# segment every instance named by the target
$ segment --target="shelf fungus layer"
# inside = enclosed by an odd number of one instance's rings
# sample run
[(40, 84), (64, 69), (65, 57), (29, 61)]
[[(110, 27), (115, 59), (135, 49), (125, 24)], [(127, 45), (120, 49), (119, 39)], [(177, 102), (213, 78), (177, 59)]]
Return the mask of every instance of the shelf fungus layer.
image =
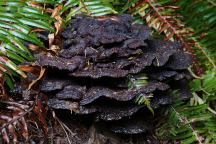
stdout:
[(187, 87), (187, 80), (192, 78), (187, 70), (192, 63), (190, 54), (183, 51), (183, 45), (178, 42), (174, 42), (155, 39), (151, 36), (151, 29), (144, 25), (132, 23), (133, 19), (130, 15), (115, 15), (110, 18), (100, 19), (95, 18), (81, 14), (73, 16), (70, 23), (61, 34), (62, 43), (58, 55), (53, 56), (37, 55), (37, 63), (48, 69), (45, 77), (41, 84), (41, 92), (49, 96), (48, 105), (54, 109), (63, 110), (68, 110), (78, 115), (90, 115), (95, 118), (92, 123), (96, 125), (101, 122), (111, 126), (110, 130), (115, 133), (132, 134), (143, 133), (152, 128), (151, 120), (152, 114), (144, 103), (140, 105), (134, 102), (139, 98), (150, 99), (150, 107), (156, 111), (178, 99), (172, 95), (173, 91), (177, 91), (179, 99), (188, 99), (191, 95)]

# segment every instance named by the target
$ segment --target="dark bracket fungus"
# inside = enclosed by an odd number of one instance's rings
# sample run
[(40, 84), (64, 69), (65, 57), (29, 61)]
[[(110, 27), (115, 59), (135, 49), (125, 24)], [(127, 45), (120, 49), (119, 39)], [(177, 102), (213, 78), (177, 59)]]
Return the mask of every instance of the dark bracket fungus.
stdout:
[(111, 125), (110, 130), (116, 133), (127, 134), (137, 134), (145, 132), (148, 130), (152, 129), (152, 123), (150, 123), (148, 117), (147, 119), (143, 117), (142, 118), (135, 116), (137, 117), (134, 117), (130, 119), (123, 119), (119, 121), (115, 122)]
[[(171, 94), (172, 91), (179, 91), (178, 98), (183, 99), (188, 99), (191, 95), (187, 88), (187, 80), (191, 77), (187, 69), (192, 63), (190, 55), (182, 50), (182, 45), (178, 42), (165, 41), (152, 38), (150, 28), (146, 26), (138, 24), (132, 24), (132, 17), (128, 15), (118, 15), (103, 19), (97, 19), (81, 14), (73, 17), (70, 23), (61, 34), (62, 42), (58, 55), (54, 56), (46, 56), (42, 55), (38, 56), (37, 63), (47, 68), (46, 78), (41, 83), (41, 92), (49, 96), (48, 105), (54, 109), (68, 110), (78, 115), (88, 115), (94, 117), (93, 125), (102, 122), (111, 124), (110, 130), (116, 133), (131, 134), (143, 133), (152, 128), (152, 123), (145, 120), (152, 118), (152, 114), (146, 113), (148, 110), (145, 104), (137, 105), (134, 102), (139, 95), (150, 99), (150, 106), (154, 109), (158, 109), (163, 106), (170, 104), (176, 100)], [(131, 77), (136, 77), (135, 83), (130, 87)], [(138, 74), (145, 74), (146, 79), (141, 79)]]
[(182, 79), (190, 79), (191, 77), (191, 76), (188, 71), (179, 71), (178, 73), (178, 71), (162, 69), (152, 69), (148, 71), (151, 71), (151, 74), (150, 72), (148, 76), (150, 76), (148, 77), (154, 80), (161, 81), (169, 79), (179, 80)]
[(173, 54), (168, 62), (166, 66), (169, 68), (173, 69), (174, 70), (179, 70), (186, 69), (191, 65), (192, 61), (192, 59), (190, 55), (186, 53), (182, 52), (178, 52), (174, 54)]
[(97, 108), (94, 107), (90, 108), (89, 107), (87, 108), (84, 107), (79, 105), (77, 102), (69, 101), (65, 100), (61, 100), (53, 98), (54, 99), (49, 99), (48, 104), (50, 106), (55, 109), (67, 110), (71, 110), (69, 111), (74, 112), (78, 114), (90, 114), (94, 113), (98, 111)]
[(70, 59), (66, 59), (54, 56), (55, 57), (40, 56), (39, 55), (38, 62), (41, 66), (45, 66), (59, 69), (60, 70), (65, 70), (72, 71), (83, 68), (85, 62), (83, 57), (76, 56)]
[(77, 100), (82, 99), (83, 96), (86, 90), (86, 88), (78, 85), (69, 85), (65, 87), (64, 88), (64, 89), (58, 93), (56, 94), (56, 98), (61, 99), (70, 99)]
[(98, 113), (96, 118), (99, 120), (111, 121), (115, 120), (119, 120), (123, 118), (123, 117), (127, 117), (132, 115), (138, 111), (145, 106), (141, 105), (142, 106), (133, 105), (127, 105), (125, 106), (112, 106), (114, 107), (107, 106), (99, 109), (100, 113), (99, 114)]
[(50, 92), (62, 90), (64, 87), (70, 83), (69, 81), (65, 80), (57, 79), (59, 80), (53, 79), (44, 79), (42, 84), (41, 85), (41, 91), (44, 92)]
[(150, 93), (156, 90), (161, 90), (161, 91), (165, 90), (169, 88), (169, 86), (163, 83), (159, 82), (160, 83), (150, 83), (147, 85), (140, 88), (135, 88), (127, 90), (119, 90), (115, 91), (109, 88), (99, 87), (94, 87), (89, 90), (85, 95), (80, 102), (81, 105), (85, 105), (91, 103), (95, 100), (101, 97), (106, 97), (112, 99), (114, 99), (118, 101), (128, 101), (132, 99), (136, 96), (141, 94), (145, 94)]

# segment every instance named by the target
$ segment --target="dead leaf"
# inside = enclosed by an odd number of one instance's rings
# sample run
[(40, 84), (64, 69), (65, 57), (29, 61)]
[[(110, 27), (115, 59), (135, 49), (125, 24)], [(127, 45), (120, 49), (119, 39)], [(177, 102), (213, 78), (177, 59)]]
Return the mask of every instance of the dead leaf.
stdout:
[(30, 33), (35, 32), (42, 32), (46, 30), (38, 28), (37, 28), (33, 28), (35, 29), (32, 29)]
[(33, 51), (37, 51), (41, 48), (40, 47), (32, 44), (28, 44), (28, 48)]
[(53, 33), (48, 35), (49, 43), (49, 47), (51, 47), (53, 43), (55, 38), (55, 34)]
[(40, 66), (24, 65), (19, 65), (21, 66), (17, 66), (23, 71), (33, 73), (33, 74), (38, 75), (40, 74), (41, 68)]
[(60, 12), (62, 9), (62, 5), (57, 6), (55, 9), (54, 9), (52, 13), (52, 17), (54, 17), (60, 14)]
[(107, 19), (110, 19), (115, 21), (119, 21), (117, 17), (115, 16), (99, 16), (95, 18), (98, 20), (103, 21)]
[(52, 13), (52, 17), (56, 19), (57, 21), (55, 23), (56, 32), (55, 35), (57, 35), (61, 27), (62, 23), (62, 18), (60, 17), (60, 13), (62, 9), (62, 5), (57, 6), (55, 9), (54, 9)]
[(56, 32), (55, 35), (57, 35), (61, 28), (62, 22), (62, 18), (60, 16), (56, 16), (55, 18), (57, 21), (55, 23)]
[(48, 128), (47, 123), (45, 117), (46, 119), (46, 115), (44, 114), (46, 114), (46, 110), (44, 108), (43, 104), (41, 100), (37, 100), (37, 104), (34, 108), (33, 110), (35, 113), (36, 115), (37, 113), (38, 120), (41, 122), (43, 127), (42, 127), (44, 132), (47, 133), (48, 132)]
[(41, 67), (39, 68), (41, 68), (39, 77), (37, 79), (33, 80), (32, 81), (29, 85), (27, 90), (30, 90), (33, 86), (34, 85), (42, 78), (45, 72), (45, 68)]
[(53, 45), (47, 50), (50, 51), (51, 51), (55, 53), (56, 55), (59, 49), (60, 49), (58, 45)]
[(1, 63), (0, 65), (0, 69), (2, 72), (6, 72), (7, 71)]
[[(52, 45), (51, 48), (47, 49), (48, 48), (42, 48), (38, 46), (32, 44), (28, 44), (28, 48), (33, 51), (39, 53), (47, 54), (48, 52), (54, 55), (56, 54), (56, 51), (53, 51)], [(56, 47), (55, 50), (57, 49)]]
[(51, 13), (53, 13), (54, 10), (50, 8), (48, 8), (44, 10), (44, 12)]
[(43, 9), (43, 8), (40, 3), (33, 1), (28, 3), (30, 4), (29, 5), (33, 7), (34, 8)]

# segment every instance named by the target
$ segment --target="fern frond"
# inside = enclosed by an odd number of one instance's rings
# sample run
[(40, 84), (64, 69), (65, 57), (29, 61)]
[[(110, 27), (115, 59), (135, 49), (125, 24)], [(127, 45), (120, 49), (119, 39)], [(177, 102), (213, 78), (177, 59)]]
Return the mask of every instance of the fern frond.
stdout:
[(134, 15), (138, 15), (137, 14), (144, 20), (146, 20), (146, 22), (149, 26), (154, 28), (155, 29), (160, 33), (162, 33), (162, 32), (166, 35), (166, 39), (169, 40), (173, 40), (173, 39), (175, 35), (177, 39), (182, 39), (181, 34), (183, 33), (181, 29), (185, 26), (183, 25), (177, 24), (181, 22), (176, 18), (178, 16), (173, 13), (176, 9), (180, 8), (179, 7), (171, 5), (162, 6), (158, 1), (158, 3), (148, 0), (144, 0), (146, 1), (138, 1), (137, 3), (131, 2), (132, 7), (129, 7), (129, 11)]
[(137, 87), (138, 88), (147, 84), (148, 82), (148, 76), (147, 78), (146, 74), (142, 73), (140, 74), (139, 74), (135, 76), (130, 76), (128, 79), (128, 87), (131, 88)]
[[(0, 63), (2, 68), (4, 73), (12, 74), (16, 73), (21, 76), (25, 78), (26, 77), (25, 73), (18, 68), (16, 64), (22, 63), (26, 61), (30, 61), (34, 60), (32, 55), (25, 43), (27, 42), (35, 45), (41, 47), (45, 47), (42, 41), (39, 40), (33, 30), (34, 29), (38, 28), (52, 32), (54, 32), (54, 28), (51, 25), (54, 21), (50, 14), (45, 12), (45, 7), (39, 7), (40, 3), (44, 4), (49, 3), (47, 4), (52, 4), (57, 3), (53, 1), (49, 1), (39, 0), (34, 2), (34, 4), (37, 3), (37, 6), (33, 5), (31, 0), (23, 1), (10, 0), (11, 1), (0, 2), (0, 54), (1, 58)], [(13, 73), (10, 72), (13, 71)]]
[[(176, 5), (180, 6), (182, 10), (176, 11), (184, 17), (185, 26), (193, 28), (194, 31), (193, 38), (199, 45), (196, 46), (196, 53), (200, 60), (201, 64), (203, 64), (207, 69), (211, 68), (209, 64), (213, 64), (215, 70), (216, 68), (216, 64), (215, 66), (216, 58), (216, 51), (215, 53), (216, 43), (214, 39), (216, 30), (215, 24), (216, 26), (216, 3), (211, 0), (201, 1), (202, 0), (195, 1), (191, 0), (188, 0), (184, 1), (177, 1)], [(203, 62), (206, 60), (205, 55), (202, 54), (204, 51), (212, 60), (210, 63), (206, 62)], [(203, 51), (203, 52), (200, 52), (200, 50)]]
[(75, 0), (68, 0), (65, 5), (63, 9), (63, 11), (66, 11), (66, 9), (71, 8), (70, 12), (67, 16), (66, 21), (69, 21), (72, 16), (78, 13), (79, 13), (83, 12), (89, 14), (87, 15), (96, 16), (101, 16), (113, 13), (117, 13), (114, 9), (111, 4), (112, 1), (100, 0), (79, 0), (81, 1)]
[(0, 142), (13, 143), (19, 143), (21, 138), (25, 140), (26, 143), (29, 140), (30, 132), (29, 126), (32, 119), (38, 128), (42, 129), (45, 134), (47, 131), (47, 124), (45, 119), (46, 113), (46, 112), (42, 104), (41, 100), (36, 100), (35, 102), (31, 101), (26, 102), (22, 101), (18, 102), (0, 102), (1, 110), (0, 118), (1, 122), (0, 132), (1, 136), (0, 140), (2, 141)]
[(136, 95), (135, 102), (136, 103), (139, 105), (144, 105), (150, 110), (153, 115), (154, 115), (154, 111), (152, 107), (151, 106), (151, 99), (153, 96), (153, 94), (149, 93), (151, 94), (145, 95), (141, 94), (137, 96)]
[(102, 0), (81, 0), (81, 7), (82, 5), (84, 9), (89, 15), (96, 16), (101, 16), (112, 13), (116, 13), (116, 12), (112, 7), (112, 6), (109, 1), (104, 0), (100, 1)]
[[(135, 76), (130, 76), (128, 79), (128, 87), (131, 88), (136, 88), (134, 87), (138, 88), (146, 85), (147, 83), (148, 85), (148, 76), (147, 78), (146, 74), (142, 73), (140, 74), (139, 74)], [(153, 96), (153, 94), (151, 93), (147, 94), (141, 94), (137, 95), (134, 101), (136, 104), (140, 105), (144, 105), (150, 110), (153, 115), (154, 115), (154, 111), (152, 107), (151, 106), (151, 99)]]
[(172, 105), (166, 112), (166, 117), (162, 126), (158, 126), (157, 133), (158, 136), (163, 139), (171, 139), (180, 141), (185, 144), (197, 143), (202, 144), (216, 143), (216, 121), (215, 117), (216, 113), (214, 109), (210, 106), (212, 102), (216, 99), (216, 90), (215, 86), (216, 82), (215, 72), (208, 72), (200, 79), (196, 79), (192, 81), (190, 86), (193, 94), (193, 96), (190, 101), (184, 102), (177, 101), (176, 104)]
[[(187, 28), (182, 16), (178, 11), (182, 10), (180, 9), (179, 5), (173, 5), (173, 1), (167, 0), (168, 1), (160, 0), (157, 1), (153, 0), (148, 0), (142, 1), (132, 0), (128, 2), (129, 12), (133, 14), (136, 17), (143, 19), (149, 26), (154, 28), (158, 33), (164, 33), (167, 40), (172, 40), (176, 39), (180, 41), (184, 44), (185, 49), (192, 54), (194, 62), (193, 66), (195, 70), (200, 75), (203, 71), (201, 67), (200, 68), (199, 63), (197, 60), (196, 51), (194, 50), (198, 49), (199, 53), (200, 51), (204, 57), (205, 55), (205, 60), (206, 58), (215, 70), (216, 66), (213, 58), (206, 52), (202, 46), (202, 44), (198, 41), (194, 35), (196, 32), (195, 30), (191, 28), (192, 27)], [(182, 3), (187, 4), (185, 1)]]

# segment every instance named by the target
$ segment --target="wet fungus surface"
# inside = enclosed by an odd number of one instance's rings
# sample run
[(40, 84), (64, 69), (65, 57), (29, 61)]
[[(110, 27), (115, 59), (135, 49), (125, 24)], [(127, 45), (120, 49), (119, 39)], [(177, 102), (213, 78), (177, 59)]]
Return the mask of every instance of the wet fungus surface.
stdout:
[[(41, 84), (41, 92), (49, 97), (48, 105), (54, 109), (70, 111), (78, 115), (90, 115), (94, 117), (92, 121), (95, 125), (98, 123), (103, 123), (112, 126), (108, 129), (114, 133), (127, 134), (136, 134), (145, 132), (152, 128), (152, 124), (148, 120), (152, 119), (152, 114), (146, 114), (147, 109), (145, 105), (138, 105), (134, 102), (137, 96), (147, 96), (151, 95), (151, 107), (156, 110), (164, 106), (172, 103), (175, 99), (170, 93), (174, 90), (180, 91), (178, 97), (181, 99), (187, 99), (191, 95), (187, 87), (187, 81), (191, 76), (186, 69), (192, 64), (191, 56), (182, 50), (182, 45), (178, 42), (174, 42), (155, 39), (151, 36), (151, 28), (140, 24), (132, 24), (132, 17), (128, 15), (118, 15), (105, 19), (97, 19), (81, 14), (72, 17), (71, 22), (61, 34), (62, 40), (61, 49), (57, 56), (48, 56), (42, 55), (38, 56), (37, 62), (41, 65), (47, 68), (47, 73)], [(140, 81), (139, 74), (144, 73), (147, 78), (145, 83), (139, 86), (135, 85), (129, 86), (132, 77), (135, 79), (135, 83)]]

